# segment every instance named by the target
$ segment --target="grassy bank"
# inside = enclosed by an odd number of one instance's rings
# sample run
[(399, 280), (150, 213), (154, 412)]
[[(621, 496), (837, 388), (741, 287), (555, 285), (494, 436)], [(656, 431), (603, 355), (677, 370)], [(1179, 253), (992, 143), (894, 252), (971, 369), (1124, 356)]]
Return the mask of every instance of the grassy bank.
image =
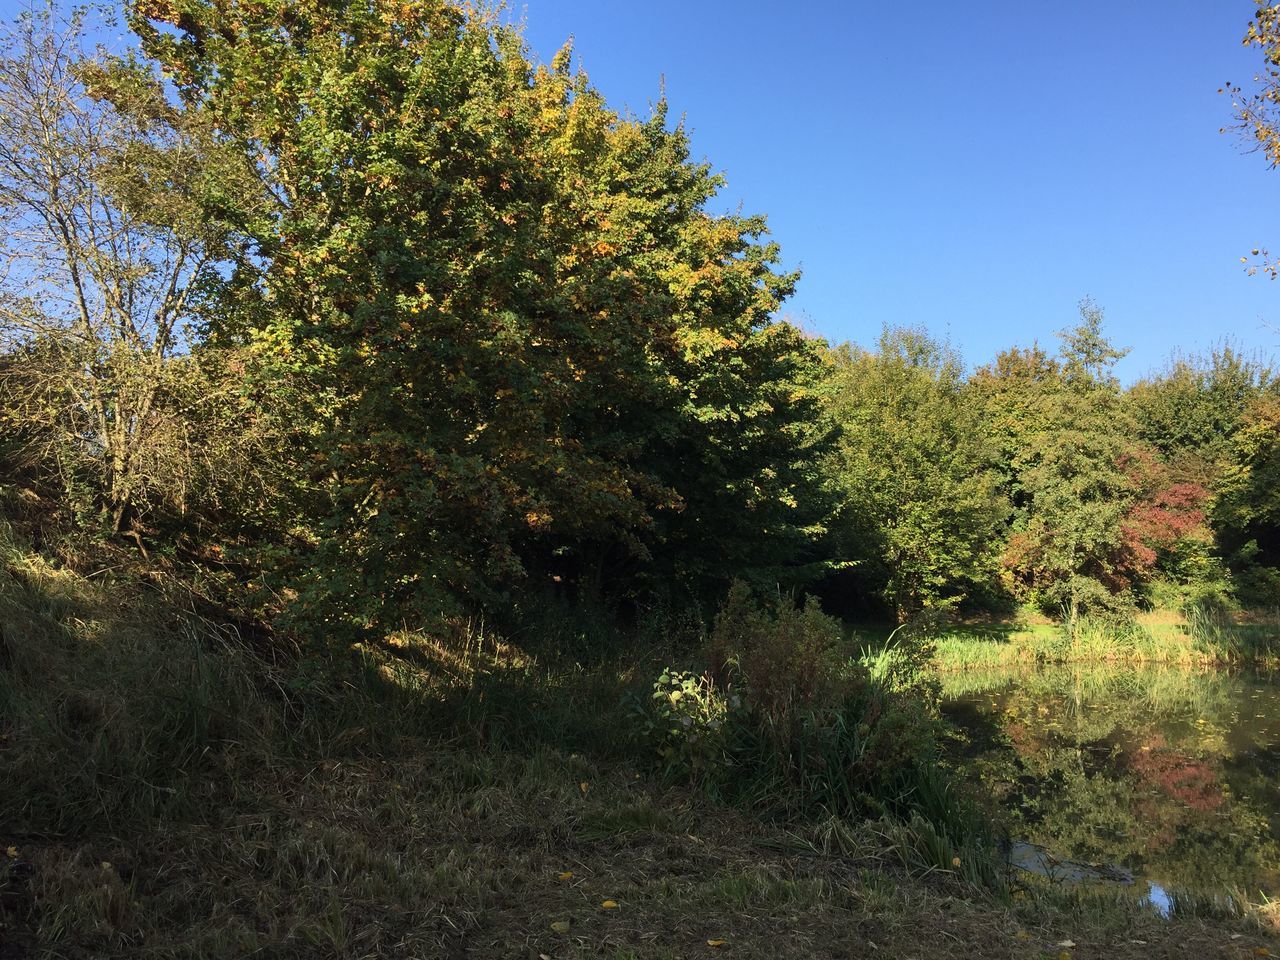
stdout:
[(914, 818), (767, 818), (694, 789), (663, 785), (638, 758), (626, 732), (627, 693), (646, 688), (665, 653), (585, 666), (553, 663), (470, 631), (451, 643), (403, 636), (331, 665), (254, 656), (237, 633), (195, 616), (179, 588), (75, 575), (6, 540), (0, 548), (0, 905), (0, 957), (688, 957), (692, 956), (933, 957), (1099, 957), (1247, 956), (1278, 948), (1272, 917), (1227, 915), (1208, 903), (1185, 903), (1168, 923), (1111, 891), (1069, 893), (1019, 882), (975, 887), (927, 822)]
[[(1006, 622), (950, 625), (935, 639), (934, 666), (942, 672), (1039, 663), (1093, 663), (1120, 662), (1199, 666), (1230, 665), (1280, 666), (1280, 613), (1263, 611), (1237, 617), (1198, 615), (1186, 616), (1168, 610), (1139, 615), (1131, 624), (1123, 625), (1101, 621), (1081, 621), (1073, 631), (1060, 624), (1044, 622)], [(889, 628), (859, 626), (853, 632), (856, 643), (871, 650), (881, 648), (891, 633)]]

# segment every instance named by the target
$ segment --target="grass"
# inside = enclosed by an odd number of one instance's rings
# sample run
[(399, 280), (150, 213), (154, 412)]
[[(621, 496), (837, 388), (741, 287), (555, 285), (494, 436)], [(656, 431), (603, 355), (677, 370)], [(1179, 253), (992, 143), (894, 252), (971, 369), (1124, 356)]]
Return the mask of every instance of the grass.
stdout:
[[(1251, 665), (1271, 667), (1280, 666), (1280, 611), (1257, 611), (1242, 617), (1196, 613), (1186, 616), (1169, 610), (1140, 614), (1132, 624), (1122, 625), (1101, 621), (1082, 621), (1073, 633), (1058, 624), (1015, 622), (987, 624), (953, 624), (935, 639), (934, 666), (940, 672), (968, 671), (1038, 663), (1143, 663), (1194, 666)], [(855, 642), (874, 651), (889, 631), (873, 626), (854, 628)]]
[(1252, 956), (1255, 949), (1280, 950), (1274, 915), (1185, 913), (1166, 923), (1117, 894), (1087, 896), (1021, 886), (1011, 896), (966, 882), (964, 865), (942, 865), (923, 820), (769, 822), (696, 791), (663, 786), (632, 761), (618, 692), (652, 675), (643, 656), (624, 666), (555, 664), (466, 630), (455, 643), (405, 636), (324, 667), (265, 662), (249, 653), (232, 632), (194, 616), (177, 591), (59, 570), (0, 534), (0, 957), (11, 958), (468, 957), (961, 957), (1024, 958), (1056, 956), (1067, 938), (1076, 957)]

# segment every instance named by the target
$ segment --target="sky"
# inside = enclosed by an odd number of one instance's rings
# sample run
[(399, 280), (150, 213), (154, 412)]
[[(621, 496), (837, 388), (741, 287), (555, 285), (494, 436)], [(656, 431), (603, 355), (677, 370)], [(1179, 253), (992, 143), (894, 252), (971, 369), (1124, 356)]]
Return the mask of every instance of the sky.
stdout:
[(1246, 86), (1262, 63), (1259, 51), (1240, 45), (1254, 7), (1252, 0), (1072, 0), (1056, 3), (997, 0), (942, 3), (716, 0), (514, 0), (511, 17), (524, 20), (529, 46), (545, 61), (572, 35), (579, 63), (613, 106), (645, 115), (664, 83), (673, 116), (684, 115), (696, 158), (708, 160), (729, 179), (717, 209), (766, 214), (787, 266), (802, 268), (803, 278), (783, 314), (829, 339), (871, 343), (885, 324), (924, 326), (979, 365), (1009, 345), (1055, 344), (1054, 333), (1077, 321), (1079, 300), (1090, 296), (1103, 308), (1112, 340), (1132, 350), (1118, 370), (1129, 381), (1160, 369), (1175, 351), (1204, 351), (1227, 338), (1242, 348), (1280, 354), (1280, 282), (1246, 274), (1240, 258), (1256, 246), (1280, 251), (1280, 175), (1230, 133), (1231, 101), (1217, 91), (1228, 81)]

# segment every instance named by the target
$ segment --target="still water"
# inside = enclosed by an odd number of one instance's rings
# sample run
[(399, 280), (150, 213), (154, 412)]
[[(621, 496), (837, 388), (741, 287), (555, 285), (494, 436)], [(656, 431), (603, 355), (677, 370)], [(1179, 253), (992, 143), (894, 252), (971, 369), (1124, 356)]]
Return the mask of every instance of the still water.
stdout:
[(961, 730), (957, 748), (976, 783), (1006, 811), (1013, 837), (1041, 845), (1063, 859), (1120, 865), (1153, 890), (1216, 895), (1238, 892), (1252, 899), (1280, 897), (1280, 676), (1153, 668), (1105, 667), (1047, 667), (1018, 671), (968, 672), (943, 677), (944, 712)]

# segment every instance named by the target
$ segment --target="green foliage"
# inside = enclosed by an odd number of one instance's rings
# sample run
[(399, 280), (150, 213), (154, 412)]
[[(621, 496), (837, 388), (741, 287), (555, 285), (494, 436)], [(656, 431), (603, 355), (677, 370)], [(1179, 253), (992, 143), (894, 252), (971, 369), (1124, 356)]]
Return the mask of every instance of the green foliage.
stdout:
[(928, 606), (947, 606), (988, 593), (994, 579), (1000, 534), (1009, 509), (997, 490), (997, 475), (986, 467), (985, 439), (974, 407), (965, 401), (959, 358), (919, 330), (885, 330), (875, 353), (844, 347), (831, 351), (831, 407), (842, 433), (828, 467), (842, 499), (832, 539), (843, 560), (856, 566), (828, 591), (876, 590), (901, 620)]
[(709, 676), (666, 669), (653, 684), (652, 703), (641, 707), (642, 734), (656, 744), (663, 775), (672, 779), (686, 779), (693, 784), (707, 779), (714, 783), (724, 776), (730, 761), (727, 750), (728, 727), (733, 721), (732, 712), (740, 708), (741, 702), (736, 693), (719, 690)]
[(1280, 576), (1275, 575), (1280, 562), (1280, 396), (1269, 394), (1257, 398), (1245, 414), (1232, 443), (1233, 460), (1220, 479), (1220, 492), (1214, 511), (1220, 541), (1227, 555), (1241, 571), (1245, 595), (1254, 603), (1269, 605), (1280, 603)]
[[(817, 346), (771, 317), (796, 280), (779, 270), (762, 218), (710, 215), (705, 208), (723, 181), (704, 164), (690, 162), (685, 132), (668, 127), (662, 102), (647, 120), (625, 118), (610, 110), (563, 50), (549, 69), (532, 64), (517, 33), (489, 14), (434, 0), (395, 5), (273, 1), (248, 8), (211, 0), (182, 5), (134, 3), (131, 22), (148, 52), (170, 71), (186, 108), (220, 131), (219, 145), (258, 170), (259, 188), (207, 206), (235, 236), (226, 253), (236, 265), (211, 332), (217, 343), (245, 343), (288, 384), (300, 429), (286, 453), (293, 476), (290, 555), (273, 560), (279, 584), (299, 593), (301, 619), (345, 635), (430, 619), (458, 602), (487, 605), (510, 598), (511, 586), (551, 577), (591, 594), (638, 594), (672, 580), (698, 595), (738, 575), (773, 581), (818, 559), (804, 554), (825, 513), (816, 461), (828, 432), (819, 411)], [(287, 13), (289, 32), (273, 26)]]
[(721, 684), (741, 686), (744, 706), (781, 745), (791, 742), (810, 719), (831, 715), (864, 680), (858, 667), (849, 663), (838, 622), (823, 614), (815, 598), (809, 597), (801, 607), (783, 599), (769, 607), (759, 605), (742, 582), (734, 583), (710, 635), (707, 654), (712, 674)]
[(938, 767), (940, 727), (930, 708), (937, 691), (916, 681), (911, 670), (874, 671), (850, 657), (837, 622), (822, 614), (815, 602), (760, 604), (740, 582), (734, 586), (716, 621), (706, 651), (709, 668), (702, 674), (665, 670), (655, 684), (652, 701), (642, 715), (642, 725), (667, 777), (696, 780), (706, 789), (765, 816), (792, 819), (881, 816), (917, 821), (928, 826), (911, 831), (915, 853), (928, 847), (921, 837), (932, 836), (947, 856), (933, 865), (945, 868), (961, 848), (978, 863), (991, 863), (990, 835), (965, 798), (954, 791), (947, 773)]
[[(1157, 375), (1140, 380), (1125, 392), (1125, 402), (1135, 419), (1138, 437), (1151, 444), (1168, 460), (1195, 479), (1210, 479), (1232, 455), (1231, 444), (1253, 399), (1274, 388), (1276, 377), (1270, 365), (1259, 359), (1246, 356), (1227, 343), (1204, 356), (1179, 357)], [(1205, 475), (1195, 476), (1197, 470), (1205, 471)]]
[(1119, 610), (1131, 602), (1127, 589), (1124, 523), (1135, 491), (1132, 479), (1122, 466), (1126, 450), (1123, 427), (1116, 429), (1120, 414), (1119, 388), (1110, 368), (1123, 353), (1112, 348), (1101, 334), (1102, 313), (1086, 301), (1081, 306), (1081, 324), (1062, 335), (1062, 355), (1054, 373), (1061, 379), (1056, 389), (1035, 391), (1039, 407), (1034, 429), (1014, 454), (1011, 467), (1022, 503), (1006, 549), (1005, 566), (1018, 595), (1073, 621), (1082, 611)]

